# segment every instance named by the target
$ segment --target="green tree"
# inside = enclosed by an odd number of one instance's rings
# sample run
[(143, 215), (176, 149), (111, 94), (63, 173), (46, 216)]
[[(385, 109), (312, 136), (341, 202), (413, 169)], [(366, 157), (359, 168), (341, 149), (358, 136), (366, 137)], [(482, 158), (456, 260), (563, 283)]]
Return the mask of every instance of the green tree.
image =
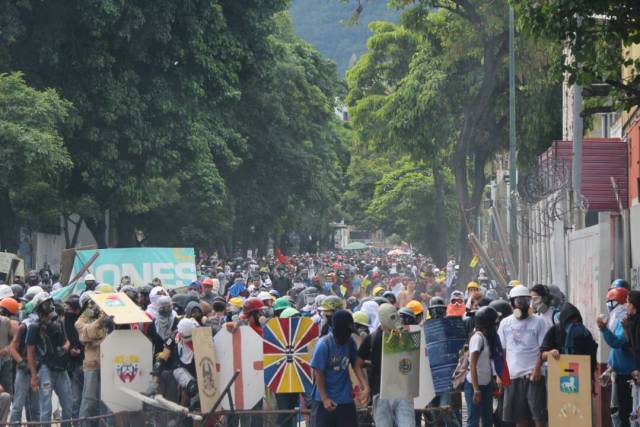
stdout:
[(543, 2), (535, 0), (513, 0), (520, 26), (525, 31), (535, 37), (550, 39), (566, 45), (567, 49), (564, 55), (557, 55), (555, 64), (557, 68), (569, 72), (571, 83), (576, 82), (585, 86), (585, 95), (593, 97), (592, 106), (584, 111), (583, 116), (597, 112), (614, 111), (621, 109), (627, 109), (640, 104), (640, 75), (636, 72), (624, 81), (621, 75), (622, 66), (631, 67), (635, 70), (640, 69), (640, 58), (634, 58), (628, 55), (632, 43), (640, 43), (640, 3), (634, 0), (577, 0), (573, 1), (551, 0)]
[(60, 178), (72, 165), (63, 143), (62, 128), (68, 117), (70, 103), (62, 99), (54, 89), (39, 91), (28, 86), (19, 72), (11, 74), (0, 74), (0, 156), (3, 160), (3, 166), (0, 171), (0, 249), (14, 252), (18, 249), (19, 227), (35, 228), (45, 226), (58, 225), (60, 212), (58, 203)]

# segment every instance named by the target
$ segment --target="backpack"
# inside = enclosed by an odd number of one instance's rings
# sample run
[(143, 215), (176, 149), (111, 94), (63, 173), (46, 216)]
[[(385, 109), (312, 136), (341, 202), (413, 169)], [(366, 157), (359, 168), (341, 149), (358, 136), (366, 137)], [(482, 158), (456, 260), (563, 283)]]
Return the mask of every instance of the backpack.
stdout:
[(460, 351), (458, 361), (455, 369), (452, 375), (451, 380), (454, 391), (461, 391), (463, 388), (465, 380), (470, 368), (469, 357), (470, 357), (469, 350), (469, 342), (471, 338), (474, 335), (478, 333), (483, 336), (482, 345), (480, 351), (481, 353), (484, 349), (484, 336), (479, 332), (475, 332), (467, 341)]
[(562, 350), (562, 354), (587, 355), (591, 357), (591, 361), (592, 373), (595, 369), (598, 345), (592, 336), (591, 332), (581, 323), (571, 323), (566, 332)]

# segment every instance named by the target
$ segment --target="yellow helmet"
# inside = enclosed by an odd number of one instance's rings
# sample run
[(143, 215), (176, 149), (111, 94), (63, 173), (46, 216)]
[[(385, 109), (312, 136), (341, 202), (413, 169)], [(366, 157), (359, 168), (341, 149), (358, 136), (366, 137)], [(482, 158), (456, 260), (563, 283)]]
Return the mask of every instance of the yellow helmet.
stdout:
[(472, 280), (467, 285), (467, 290), (472, 289), (479, 289), (480, 287), (478, 283)]
[(423, 311), (423, 306), (419, 301), (415, 300), (412, 300), (407, 303), (406, 307), (410, 309), (416, 316), (422, 314), (424, 310)]
[(515, 279), (513, 280), (512, 280), (508, 283), (508, 287), (515, 287), (522, 284), (521, 283), (519, 280)]
[(381, 296), (383, 292), (384, 294), (385, 288), (381, 286), (375, 286), (373, 289), (372, 294), (375, 298), (375, 296)]
[(95, 292), (104, 293), (110, 293), (114, 292), (113, 286), (107, 283), (99, 283), (95, 288)]
[(234, 297), (229, 300), (230, 305), (238, 309), (242, 309), (244, 304), (244, 302), (242, 298), (240, 297)]

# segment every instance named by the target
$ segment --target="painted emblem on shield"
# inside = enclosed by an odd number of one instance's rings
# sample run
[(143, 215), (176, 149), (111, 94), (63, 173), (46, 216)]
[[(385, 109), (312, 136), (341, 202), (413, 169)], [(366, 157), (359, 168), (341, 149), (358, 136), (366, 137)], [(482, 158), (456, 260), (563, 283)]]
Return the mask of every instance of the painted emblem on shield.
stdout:
[(209, 397), (213, 397), (216, 392), (214, 373), (215, 366), (212, 361), (209, 357), (205, 357), (200, 361), (201, 373), (202, 371), (203, 390), (204, 394)]
[(139, 365), (140, 361), (139, 356), (135, 355), (119, 355), (114, 358), (114, 364), (117, 377), (124, 383), (132, 383), (135, 379), (139, 373), (140, 369)]
[(412, 367), (412, 362), (409, 358), (404, 358), (399, 361), (399, 372), (405, 375), (409, 374), (410, 371), (411, 373)]

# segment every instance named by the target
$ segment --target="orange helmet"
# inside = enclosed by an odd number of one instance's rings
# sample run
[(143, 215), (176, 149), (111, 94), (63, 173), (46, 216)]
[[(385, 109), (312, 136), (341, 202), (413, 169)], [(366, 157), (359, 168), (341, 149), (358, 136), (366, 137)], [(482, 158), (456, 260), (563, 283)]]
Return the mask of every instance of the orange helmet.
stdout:
[(412, 300), (407, 303), (406, 307), (410, 309), (416, 316), (422, 314), (423, 312), (423, 307), (421, 303), (416, 300)]
[(611, 288), (607, 293), (607, 301), (615, 301), (619, 303), (620, 304), (625, 304), (627, 301), (628, 294), (628, 290), (624, 288)]
[(18, 312), (20, 308), (20, 304), (14, 299), (10, 297), (6, 298), (5, 298), (0, 301), (0, 307), (4, 308), (10, 313), (14, 315)]

